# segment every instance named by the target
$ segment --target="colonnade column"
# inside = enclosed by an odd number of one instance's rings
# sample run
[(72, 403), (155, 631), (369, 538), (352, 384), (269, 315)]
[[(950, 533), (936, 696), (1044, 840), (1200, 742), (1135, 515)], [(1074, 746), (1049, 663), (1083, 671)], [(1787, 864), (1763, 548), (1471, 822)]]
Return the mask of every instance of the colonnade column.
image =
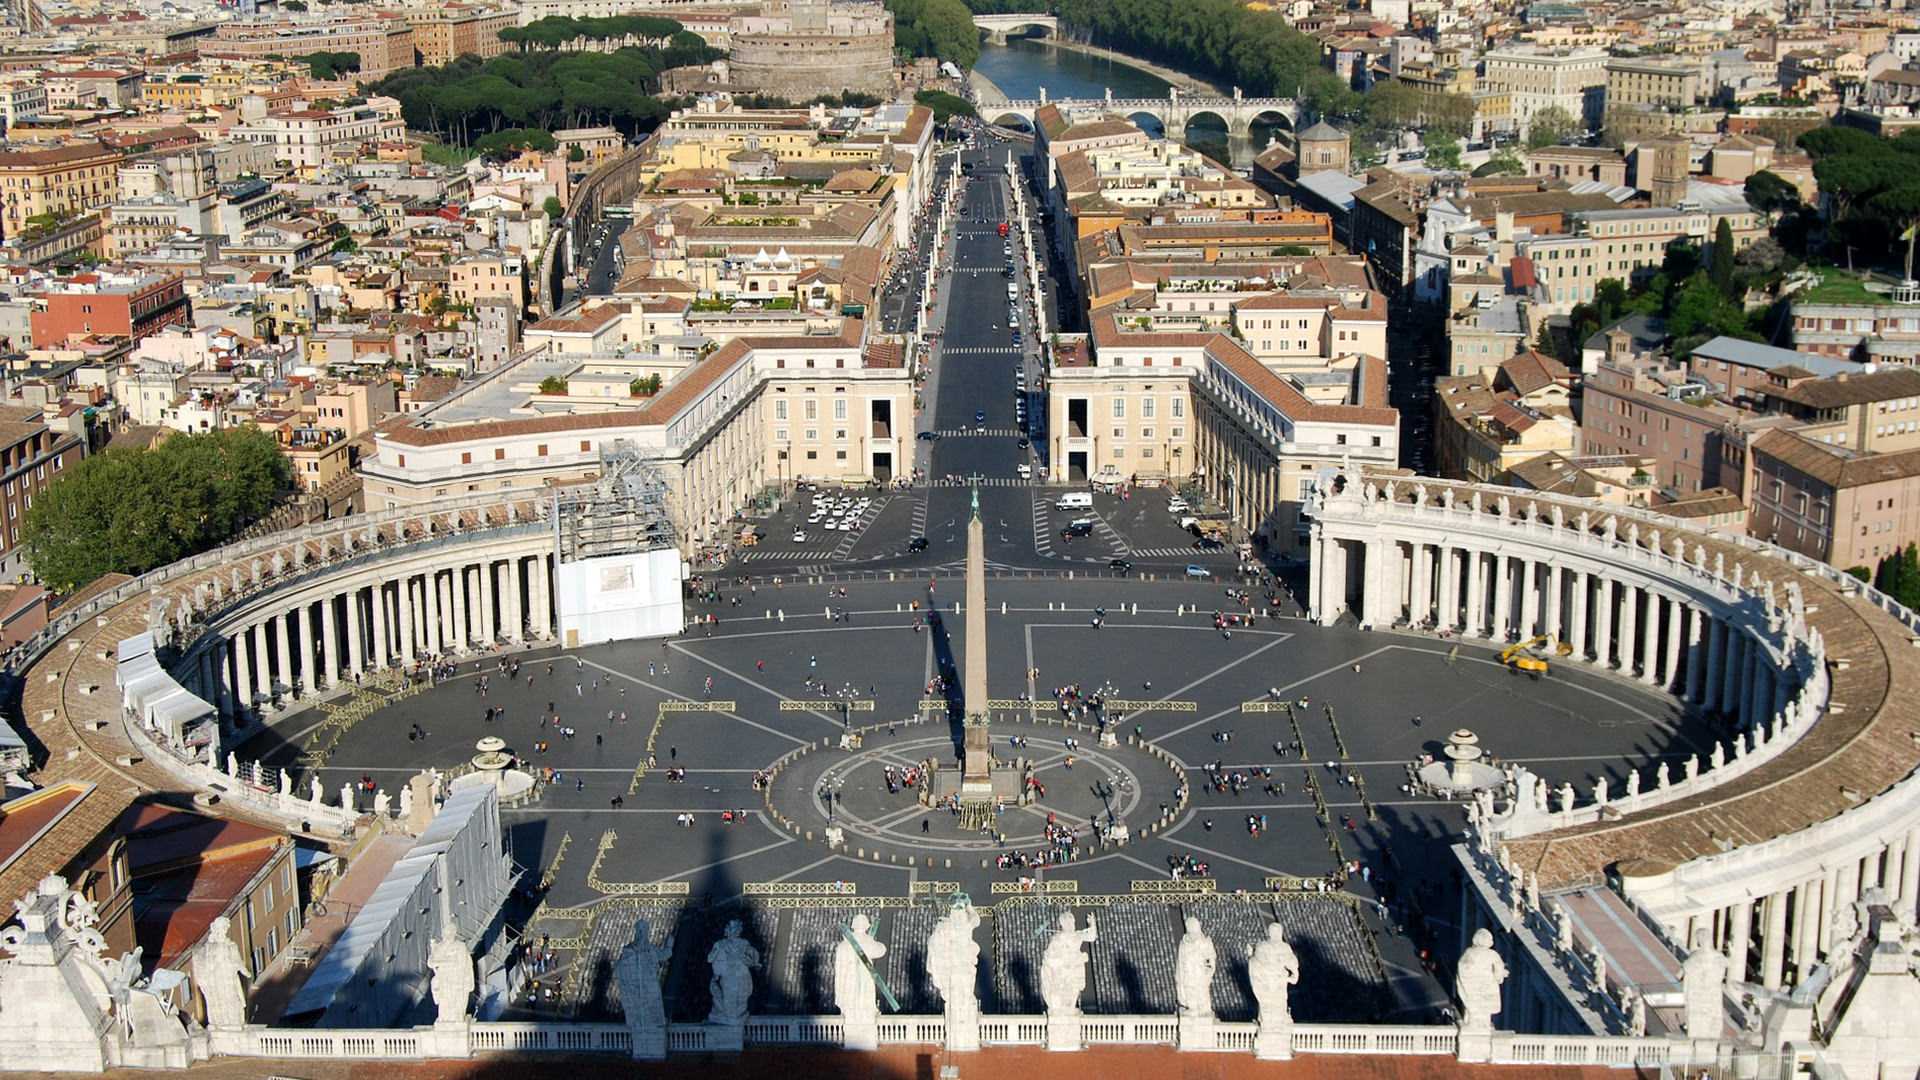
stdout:
[(258, 699), (264, 702), (270, 701), (272, 694), (271, 662), (264, 622), (255, 622), (250, 629), (255, 653), (254, 677), (255, 681), (255, 691)]
[(1718, 701), (1718, 711), (1731, 715), (1740, 707), (1739, 680), (1743, 674), (1747, 645), (1744, 634), (1734, 624), (1725, 624), (1725, 655)]
[(1550, 561), (1547, 566), (1547, 590), (1544, 608), (1544, 623), (1540, 632), (1558, 642), (1564, 641), (1566, 637), (1562, 618), (1563, 604), (1563, 569), (1558, 562)]
[(1689, 702), (1697, 705), (1701, 703), (1707, 679), (1709, 641), (1703, 641), (1703, 636), (1710, 639), (1711, 631), (1705, 628), (1706, 611), (1697, 607), (1692, 607), (1687, 621), (1686, 684), (1684, 698)]
[[(1409, 625), (1415, 627), (1431, 625), (1432, 566), (1430, 547), (1423, 542), (1415, 541), (1411, 550), (1411, 586), (1409, 592)], [(545, 556), (540, 558), (544, 562)]]
[(337, 659), (338, 637), (337, 629), (336, 596), (329, 595), (320, 601), (323, 688), (331, 688), (337, 681), (340, 670)]
[(450, 574), (450, 583), (454, 628), (452, 644), (456, 650), (464, 652), (470, 647), (472, 639), (468, 618), (467, 587), (468, 568), (463, 565), (454, 568)]
[(275, 676), (291, 691), (294, 684), (294, 676), (288, 674), (286, 667), (286, 618), (281, 612), (280, 615), (269, 615), (266, 622), (261, 624), (261, 631), (273, 653), (273, 671), (267, 672), (267, 692), (272, 693)]
[(1745, 982), (1747, 978), (1747, 962), (1750, 944), (1752, 913), (1752, 903), (1750, 899), (1743, 899), (1731, 906), (1729, 913), (1728, 942), (1728, 955), (1730, 962), (1726, 975), (1730, 982)]
[(400, 636), (401, 640), (400, 655), (403, 663), (410, 667), (415, 661), (416, 651), (415, 647), (412, 584), (411, 576), (403, 576), (397, 580), (397, 590)]
[(1595, 605), (1593, 635), (1594, 639), (1593, 660), (1596, 666), (1606, 667), (1611, 665), (1612, 647), (1613, 606), (1612, 600), (1613, 582), (1603, 575), (1594, 575), (1595, 581), (1594, 601)]
[[(492, 562), (483, 562), (478, 568), (478, 574), (481, 603), (481, 625), (483, 642), (489, 649), (496, 644), (499, 637), (495, 603), (495, 576)], [(1325, 558), (1315, 569), (1316, 576), (1322, 571)], [(1323, 604), (1325, 595), (1323, 589), (1322, 596)]]
[(1762, 650), (1757, 641), (1743, 641), (1743, 656), (1742, 671), (1737, 690), (1744, 690), (1738, 697), (1740, 725), (1743, 730), (1752, 726), (1756, 717), (1756, 706), (1759, 696), (1754, 685), (1759, 677), (1759, 669)]
[(1787, 893), (1777, 892), (1764, 898), (1762, 905), (1763, 928), (1761, 984), (1769, 989), (1779, 989), (1783, 984), (1787, 936)]
[(1441, 629), (1454, 630), (1460, 626), (1460, 608), (1461, 569), (1457, 550), (1448, 546), (1443, 546), (1437, 551), (1440, 559), (1441, 596), (1439, 616), (1437, 624)]
[(1640, 681), (1653, 686), (1659, 682), (1658, 664), (1660, 657), (1660, 641), (1661, 623), (1660, 612), (1661, 596), (1653, 590), (1647, 590), (1645, 626), (1643, 631), (1641, 655), (1642, 667)]
[(1482, 553), (1472, 549), (1463, 549), (1463, 556), (1467, 562), (1468, 580), (1466, 622), (1463, 632), (1470, 636), (1485, 636), (1486, 601), (1485, 560)]
[(1668, 597), (1666, 601), (1667, 611), (1667, 633), (1665, 663), (1660, 679), (1661, 685), (1677, 695), (1684, 697), (1686, 686), (1678, 679), (1683, 631), (1683, 606), (1677, 598)]
[(293, 644), (292, 654), (297, 656), (297, 669), (294, 673), (300, 677), (307, 691), (311, 692), (317, 689), (317, 682), (314, 677), (313, 642), (308, 627), (307, 605), (303, 602), (295, 607), (291, 614), (293, 628), (292, 632)]
[(389, 665), (391, 656), (388, 631), (389, 617), (387, 606), (385, 583), (377, 580), (370, 588), (373, 650), (369, 665), (375, 670), (382, 670)]
[(1538, 583), (1539, 564), (1533, 559), (1522, 557), (1517, 560), (1521, 593), (1521, 622), (1517, 636), (1522, 639), (1528, 639), (1536, 635), (1541, 622), (1541, 598)]
[(534, 605), (533, 630), (542, 639), (553, 635), (550, 569), (547, 555), (543, 553), (534, 557), (530, 565), (530, 580)]
[(503, 578), (503, 617), (507, 620), (506, 639), (510, 642), (518, 643), (524, 639), (524, 622), (518, 558), (509, 558), (502, 564)]
[(443, 652), (442, 628), (440, 616), (441, 610), (439, 599), (439, 576), (436, 570), (428, 570), (422, 579), (425, 618), (424, 623), (424, 648), (429, 655), (437, 655)]
[(1796, 982), (1804, 980), (1814, 964), (1816, 946), (1816, 927), (1818, 880), (1800, 882), (1793, 890), (1793, 922), (1791, 958), (1796, 971)]
[(1589, 595), (1591, 585), (1590, 575), (1578, 570), (1570, 570), (1571, 627), (1569, 637), (1573, 657), (1584, 661), (1587, 655)]
[(365, 670), (364, 659), (365, 649), (364, 620), (359, 587), (355, 587), (346, 592), (348, 641), (348, 657), (352, 676), (357, 682)]
[(1707, 656), (1705, 682), (1699, 694), (1698, 703), (1707, 710), (1716, 710), (1721, 700), (1721, 691), (1725, 676), (1724, 672), (1728, 626), (1720, 620), (1709, 618), (1706, 623), (1705, 630)]
[(1506, 555), (1496, 552), (1491, 555), (1491, 568), (1494, 575), (1494, 604), (1490, 636), (1499, 641), (1506, 641), (1509, 637), (1513, 591), (1510, 561)]
[(250, 713), (254, 697), (248, 628), (242, 627), (235, 631), (230, 641), (235, 663), (235, 695), (238, 707), (236, 715), (245, 716)]
[(1617, 668), (1622, 674), (1632, 675), (1638, 638), (1638, 589), (1630, 584), (1622, 583), (1620, 587), (1621, 596), (1617, 628)]

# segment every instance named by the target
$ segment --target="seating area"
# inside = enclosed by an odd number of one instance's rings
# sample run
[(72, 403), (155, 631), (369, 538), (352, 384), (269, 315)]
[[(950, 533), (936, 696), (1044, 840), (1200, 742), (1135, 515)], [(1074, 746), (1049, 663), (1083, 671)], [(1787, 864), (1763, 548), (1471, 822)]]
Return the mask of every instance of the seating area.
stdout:
[(644, 917), (650, 923), (652, 939), (657, 947), (663, 946), (681, 918), (685, 905), (677, 900), (637, 905), (613, 904), (603, 905), (588, 925), (585, 946), (576, 957), (577, 974), (563, 982), (562, 1012), (579, 1019), (612, 1020), (621, 1016), (617, 990), (612, 971), (619, 954), (632, 939), (636, 922)]
[[(1245, 1021), (1257, 1015), (1246, 973), (1249, 955), (1272, 920), (1281, 923), (1300, 960), (1304, 988), (1293, 997), (1294, 1018), (1304, 1022), (1349, 1021), (1383, 1016), (1391, 1003), (1383, 968), (1367, 925), (1352, 905), (1336, 897), (1304, 894), (1265, 904), (1223, 897), (1172, 904), (1147, 900), (1073, 908), (1079, 926), (1093, 913), (1099, 924), (1099, 939), (1089, 950), (1089, 983), (1081, 1004), (1087, 1014), (1168, 1014), (1176, 1011), (1175, 958), (1186, 915), (1195, 916), (1215, 945), (1219, 964), (1213, 987), (1214, 1008), (1223, 1020)], [(670, 1017), (680, 1021), (704, 1020), (709, 1004), (707, 953), (729, 919), (742, 919), (746, 936), (762, 953), (764, 967), (757, 977), (751, 1009), (762, 1015), (830, 1014), (838, 1010), (832, 997), (832, 955), (841, 927), (863, 908), (742, 909), (734, 905), (715, 909), (661, 901), (605, 906), (589, 923), (576, 977), (567, 979), (559, 1013), (581, 1019), (612, 1020), (621, 1016), (612, 968), (639, 918), (650, 920), (656, 945), (664, 945), (670, 929), (676, 940), (666, 985)], [(1065, 904), (1053, 901), (1002, 904), (993, 910), (982, 935), (983, 971), (978, 987), (984, 1013), (1037, 1014), (1045, 1011), (1039, 976), (1042, 957)], [(875, 964), (907, 1014), (938, 1014), (941, 1001), (926, 972), (926, 942), (947, 908), (942, 902), (908, 908), (865, 909), (888, 953)]]
[[(837, 1011), (833, 996), (833, 957), (835, 945), (842, 940), (840, 928), (852, 920), (859, 910), (852, 908), (811, 908), (793, 911), (773, 957), (767, 966), (769, 1011), (789, 1015), (825, 1014)], [(870, 908), (866, 913), (878, 929), (882, 911)], [(884, 940), (884, 936), (876, 928), (875, 937)]]

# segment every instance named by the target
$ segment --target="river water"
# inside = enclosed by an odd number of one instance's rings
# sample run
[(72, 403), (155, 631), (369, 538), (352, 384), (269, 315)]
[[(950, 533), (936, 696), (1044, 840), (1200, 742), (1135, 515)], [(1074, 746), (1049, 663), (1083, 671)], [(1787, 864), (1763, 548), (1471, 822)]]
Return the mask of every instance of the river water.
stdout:
[[(1030, 40), (1015, 38), (1004, 46), (984, 42), (975, 68), (1013, 99), (1036, 99), (1044, 86), (1050, 98), (1100, 99), (1109, 88), (1116, 98), (1165, 98), (1170, 85), (1158, 76), (1118, 62), (1072, 50), (1055, 48)], [(1202, 119), (1189, 124), (1186, 141), (1189, 146), (1225, 162), (1227, 157), (1227, 134), (1223, 126)], [(1271, 135), (1271, 126), (1257, 122), (1252, 130), (1256, 148), (1265, 146)], [(1160, 123), (1150, 117), (1139, 116), (1134, 121), (1155, 138), (1164, 134)], [(989, 106), (985, 119), (994, 119)]]

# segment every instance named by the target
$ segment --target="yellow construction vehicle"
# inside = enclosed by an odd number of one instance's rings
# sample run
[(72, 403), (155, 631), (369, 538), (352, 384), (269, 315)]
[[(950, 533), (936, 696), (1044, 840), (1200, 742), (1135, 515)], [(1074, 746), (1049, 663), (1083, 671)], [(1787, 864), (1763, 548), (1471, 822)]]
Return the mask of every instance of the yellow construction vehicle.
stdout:
[(1536, 649), (1552, 650), (1554, 643), (1549, 636), (1540, 635), (1509, 646), (1501, 652), (1500, 660), (1511, 672), (1528, 674), (1536, 679), (1547, 674), (1549, 670), (1548, 659), (1537, 653)]

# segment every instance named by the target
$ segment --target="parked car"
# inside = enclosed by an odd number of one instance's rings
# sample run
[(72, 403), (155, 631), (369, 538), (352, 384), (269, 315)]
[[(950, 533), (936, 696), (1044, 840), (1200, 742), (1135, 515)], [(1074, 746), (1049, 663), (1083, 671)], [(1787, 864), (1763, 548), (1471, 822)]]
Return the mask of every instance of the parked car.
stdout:
[(1186, 514), (1191, 509), (1189, 505), (1183, 498), (1176, 496), (1169, 501), (1167, 508), (1169, 513), (1177, 515)]
[(917, 552), (926, 550), (929, 545), (929, 539), (925, 536), (916, 536), (910, 540), (907, 546), (909, 552)]
[(1212, 576), (1210, 572), (1204, 567), (1197, 564), (1188, 564), (1185, 569), (1185, 576), (1190, 579), (1209, 580)]
[(796, 530), (792, 535), (792, 542), (798, 544), (807, 542), (808, 538), (808, 534), (802, 530)]
[(1130, 573), (1132, 566), (1131, 562), (1123, 558), (1114, 558), (1109, 561), (1108, 566), (1109, 570), (1119, 574), (1125, 574)]

